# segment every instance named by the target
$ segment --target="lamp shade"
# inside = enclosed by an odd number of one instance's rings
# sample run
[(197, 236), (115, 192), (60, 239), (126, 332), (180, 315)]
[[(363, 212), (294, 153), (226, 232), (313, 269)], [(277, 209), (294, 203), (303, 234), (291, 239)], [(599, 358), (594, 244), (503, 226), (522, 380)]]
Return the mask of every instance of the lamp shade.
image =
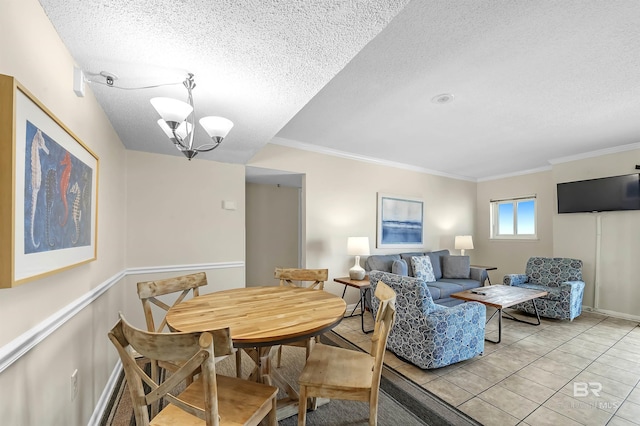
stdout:
[(162, 118), (164, 120), (168, 123), (177, 123), (176, 126), (185, 120), (193, 110), (193, 107), (187, 103), (172, 98), (160, 97), (150, 99), (150, 102)]
[(369, 241), (369, 237), (348, 237), (347, 248), (347, 255), (370, 255)]
[(463, 235), (461, 236), (455, 236), (455, 249), (463, 250), (472, 249), (474, 248), (473, 243), (472, 236), (470, 235)]
[(232, 121), (223, 117), (213, 116), (207, 116), (209, 117), (204, 117), (199, 120), (200, 124), (211, 138), (225, 138), (233, 126), (234, 125)]

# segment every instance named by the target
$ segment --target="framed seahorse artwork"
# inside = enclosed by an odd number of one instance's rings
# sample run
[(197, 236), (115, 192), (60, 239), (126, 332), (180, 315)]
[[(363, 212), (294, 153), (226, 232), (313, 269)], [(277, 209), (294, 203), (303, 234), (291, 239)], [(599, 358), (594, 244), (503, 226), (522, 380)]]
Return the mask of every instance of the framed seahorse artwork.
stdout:
[(99, 158), (50, 111), (13, 77), (0, 75), (0, 145), (5, 153), (12, 152), (12, 156), (0, 156), (0, 262), (0, 288), (7, 288), (95, 260), (97, 256), (97, 202)]

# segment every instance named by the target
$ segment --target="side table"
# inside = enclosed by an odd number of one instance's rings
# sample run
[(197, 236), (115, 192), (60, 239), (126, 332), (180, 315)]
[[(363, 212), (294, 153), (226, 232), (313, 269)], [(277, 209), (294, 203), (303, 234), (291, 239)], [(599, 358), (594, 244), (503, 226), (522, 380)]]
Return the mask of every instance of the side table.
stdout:
[[(473, 265), (472, 265), (469, 266), (473, 267), (483, 269), (486, 271), (495, 270), (499, 269), (498, 268), (494, 266)], [(487, 280), (489, 283), (489, 285), (492, 285), (488, 272), (487, 274)]]
[(367, 295), (370, 291), (370, 286), (369, 277), (365, 276), (364, 280), (356, 280), (346, 277), (334, 278), (334, 281), (345, 285), (342, 295), (343, 300), (348, 286), (359, 289), (360, 295), (360, 299), (352, 311), (349, 317), (353, 316), (357, 307), (360, 306), (361, 310), (360, 314), (361, 318), (361, 327), (364, 334), (369, 333), (373, 331), (373, 329), (369, 330), (365, 330), (364, 325), (364, 313), (366, 308), (368, 308), (373, 318), (373, 312), (367, 302)]

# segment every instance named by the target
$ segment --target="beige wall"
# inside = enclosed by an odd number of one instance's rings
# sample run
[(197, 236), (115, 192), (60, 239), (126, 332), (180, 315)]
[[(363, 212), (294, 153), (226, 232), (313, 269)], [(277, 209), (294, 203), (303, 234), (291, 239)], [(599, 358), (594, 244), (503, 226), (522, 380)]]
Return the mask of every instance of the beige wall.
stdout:
[[(347, 236), (369, 236), (372, 253), (397, 253), (413, 249), (376, 249), (376, 230), (377, 192), (381, 192), (422, 198), (425, 203), (425, 240), (424, 249), (429, 250), (444, 248), (453, 249), (454, 235), (473, 234), (475, 230), (476, 183), (436, 176), (374, 164), (294, 149), (268, 143), (247, 165), (301, 173), (305, 173), (306, 185), (304, 189), (306, 232), (306, 268), (329, 268), (330, 281), (337, 277), (346, 276), (353, 263), (353, 257), (346, 254)], [(341, 295), (344, 286), (329, 282), (325, 289)], [(356, 303), (357, 291), (350, 288), (347, 294), (347, 303)], [(474, 252), (469, 252), (474, 262)]]
[[(0, 348), (13, 340), (121, 271), (125, 265), (125, 210), (123, 194), (125, 190), (124, 148), (89, 89), (84, 98), (76, 97), (72, 89), (74, 62), (47, 18), (37, 0), (3, 0), (0, 15), (0, 73), (14, 76), (96, 153), (100, 160), (97, 246), (98, 260), (12, 289), (0, 289)], [(9, 425), (86, 424), (113, 367), (108, 360), (106, 332), (123, 304), (123, 296), (118, 289), (113, 289), (86, 308), (12, 365), (0, 374), (0, 423)], [(70, 375), (76, 367), (79, 371), (80, 395), (74, 402), (70, 402)]]
[[(636, 284), (640, 275), (640, 211), (567, 214), (557, 214), (556, 183), (634, 173), (636, 164), (640, 164), (640, 150), (634, 150), (555, 164), (549, 171), (477, 183), (478, 218), (477, 227), (479, 237), (476, 246), (479, 263), (498, 266), (498, 270), (490, 273), (492, 282), (500, 282), (506, 273), (522, 273), (528, 258), (535, 255), (579, 258), (584, 262), (583, 275), (586, 284), (583, 305), (589, 307), (596, 307), (595, 283), (597, 272), (599, 293), (597, 308), (602, 311), (617, 316), (640, 318), (640, 287)], [(538, 240), (532, 241), (489, 240), (489, 199), (537, 194), (538, 206)], [(601, 229), (600, 248), (601, 258), (597, 260), (597, 224), (599, 220)]]
[[(127, 267), (142, 267), (219, 262), (244, 262), (245, 185), (243, 165), (197, 160), (189, 161), (183, 157), (153, 154), (136, 151), (127, 151), (127, 191), (126, 195), (127, 235)], [(223, 201), (235, 202), (236, 210), (222, 209)], [(244, 274), (238, 278), (244, 286)]]
[(292, 187), (247, 183), (246, 190), (246, 286), (275, 285), (279, 282), (273, 278), (274, 267), (298, 267), (299, 221), (299, 207), (300, 189)]
[[(477, 237), (474, 241), (477, 264), (496, 266), (497, 270), (489, 272), (492, 283), (501, 283), (504, 275), (511, 273), (522, 273), (529, 256), (553, 256), (553, 224), (552, 219), (555, 206), (555, 193), (551, 171), (536, 173), (477, 183)], [(537, 213), (537, 240), (504, 240), (490, 239), (490, 199), (536, 195)]]
[[(570, 256), (582, 259), (584, 263), (586, 280), (585, 305), (594, 306), (596, 301), (595, 286), (596, 271), (599, 277), (598, 284), (599, 294), (597, 308), (605, 312), (640, 317), (640, 287), (637, 282), (640, 275), (640, 211), (621, 211), (617, 212), (587, 213), (554, 215), (554, 253), (559, 256)], [(568, 162), (554, 165), (553, 172), (554, 183), (636, 173), (635, 165), (640, 163), (640, 149)], [(600, 260), (596, 258), (598, 220), (600, 223)]]
[[(3, 0), (0, 16), (0, 39), (6, 41), (0, 48), (0, 73), (14, 76), (96, 153), (100, 160), (98, 198), (98, 260), (10, 289), (0, 289), (0, 354), (17, 343), (17, 338), (37, 336), (41, 327), (48, 329), (52, 318), (56, 318), (103, 284), (112, 284), (109, 290), (82, 309), (61, 320), (61, 326), (0, 373), (0, 423), (10, 425), (87, 424), (114, 368), (117, 356), (106, 336), (120, 311), (136, 325), (144, 327), (141, 305), (137, 297), (135, 282), (174, 276), (203, 269), (188, 270), (189, 265), (202, 264), (207, 273), (209, 284), (203, 293), (244, 285), (244, 166), (226, 164), (126, 151), (94, 97), (89, 85), (83, 98), (76, 97), (72, 89), (74, 62), (51, 25), (37, 0)], [(70, 375), (78, 368), (79, 395), (72, 403), (70, 395)], [(236, 201), (237, 210), (222, 210), (222, 200)], [(188, 187), (178, 185), (185, 181)]]

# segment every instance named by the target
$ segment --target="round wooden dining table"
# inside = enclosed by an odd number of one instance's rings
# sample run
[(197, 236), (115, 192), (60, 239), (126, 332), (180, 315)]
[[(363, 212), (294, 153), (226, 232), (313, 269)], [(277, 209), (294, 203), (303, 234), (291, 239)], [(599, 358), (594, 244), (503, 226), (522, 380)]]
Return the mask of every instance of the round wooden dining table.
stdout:
[(329, 331), (342, 320), (346, 310), (346, 302), (341, 298), (326, 291), (284, 286), (252, 287), (233, 289), (202, 295), (180, 303), (171, 308), (165, 316), (170, 329), (186, 332), (203, 331), (220, 328), (229, 327), (234, 346), (244, 350), (257, 365), (251, 377), (258, 380), (267, 380), (281, 389), (289, 396), (278, 401), (278, 419), (297, 413), (298, 394), (291, 386), (276, 370), (271, 368), (271, 357), (275, 348), (280, 344), (303, 340)]

